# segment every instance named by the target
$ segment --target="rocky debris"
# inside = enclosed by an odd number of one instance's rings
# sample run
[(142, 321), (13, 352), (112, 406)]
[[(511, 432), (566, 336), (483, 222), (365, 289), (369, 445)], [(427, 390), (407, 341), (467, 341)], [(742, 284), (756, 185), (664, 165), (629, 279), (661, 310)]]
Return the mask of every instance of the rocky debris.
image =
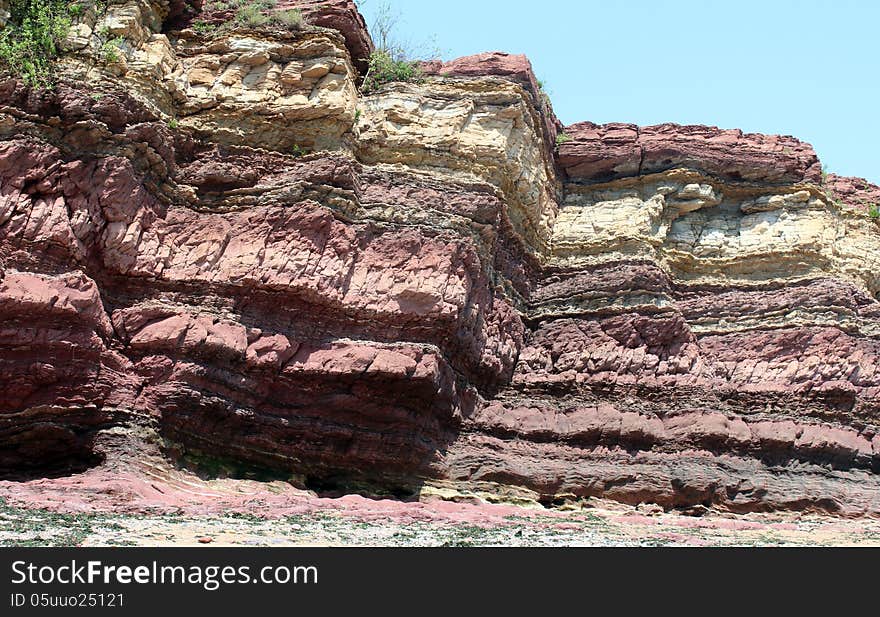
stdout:
[[(61, 61), (58, 88), (38, 94), (11, 77), (0, 82), (0, 385), (0, 472), (8, 476), (79, 471), (126, 473), (161, 436), (168, 449), (152, 454), (204, 469), (294, 478), (298, 486), (412, 496), (431, 484), (486, 488), (479, 494), (549, 504), (599, 497), (686, 511), (824, 510), (847, 516), (877, 514), (880, 374), (875, 369), (880, 351), (880, 237), (864, 207), (878, 187), (854, 179), (824, 178), (812, 147), (791, 138), (699, 127), (577, 124), (557, 140), (558, 123), (526, 57), (495, 53), (423, 65), (427, 80), (387, 85), (366, 96), (357, 90), (359, 54), (371, 48), (361, 19), (349, 1), (280, 3), (303, 10), (315, 28), (186, 28), (194, 19), (219, 19), (213, 8), (181, 3), (115, 3), (97, 19), (124, 39), (125, 67), (104, 67), (90, 41)], [(167, 499), (139, 484), (150, 500)]]
[(332, 498), (297, 489), (283, 482), (219, 479), (207, 481), (185, 472), (170, 473), (161, 467), (151, 465), (139, 472), (115, 473), (98, 468), (69, 478), (0, 483), (0, 541), (6, 546), (37, 544), (53, 546), (199, 546), (199, 538), (211, 538), (211, 545), (230, 546), (694, 546), (876, 546), (880, 520), (865, 518), (851, 520), (820, 513), (786, 512), (740, 514), (720, 513), (699, 505), (668, 513), (654, 503), (633, 507), (601, 499), (565, 500), (559, 508), (544, 508), (523, 499), (523, 494), (507, 496), (522, 505), (488, 504), (479, 500), (491, 485), (453, 488), (447, 485), (423, 486), (420, 501), (369, 498), (355, 494)]
[(167, 469), (160, 462), (115, 472), (100, 467), (71, 477), (23, 482), (0, 482), (0, 540), (6, 547), (38, 543), (51, 546), (198, 546), (202, 537), (219, 546), (694, 546), (877, 546), (880, 521), (868, 518), (848, 519), (822, 513), (782, 512), (739, 514), (721, 513), (699, 505), (668, 513), (655, 504), (644, 503), (634, 507), (603, 499), (561, 499), (559, 508), (542, 508), (524, 492), (506, 494), (507, 499), (518, 504), (485, 503), (480, 497), (500, 488), (488, 484), (470, 486), (437, 484), (421, 486), (419, 500), (376, 499), (352, 494), (339, 497), (318, 496), (280, 481), (269, 482), (223, 479), (205, 480), (184, 471)]

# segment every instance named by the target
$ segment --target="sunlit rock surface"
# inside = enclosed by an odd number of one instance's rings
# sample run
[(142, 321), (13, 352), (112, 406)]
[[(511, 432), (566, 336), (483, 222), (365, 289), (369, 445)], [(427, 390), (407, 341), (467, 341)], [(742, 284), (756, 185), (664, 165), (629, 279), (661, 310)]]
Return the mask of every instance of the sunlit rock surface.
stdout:
[[(304, 28), (225, 26), (231, 16), (193, 3), (126, 0), (99, 6), (91, 1), (70, 32), (56, 90), (34, 91), (8, 74), (0, 83), (0, 468), (5, 477), (73, 473), (97, 464), (124, 465), (139, 442), (124, 437), (144, 425), (160, 437), (162, 455), (187, 465), (222, 463), (281, 474), (317, 488), (330, 486), (407, 495), (438, 481), (551, 505), (591, 496), (675, 508), (702, 506), (738, 511), (821, 510), (847, 515), (880, 514), (880, 341), (880, 233), (871, 213), (880, 189), (860, 179), (824, 176), (813, 148), (795, 139), (705, 127), (559, 124), (525, 57), (497, 53), (424, 64), (420, 83), (388, 83), (365, 95), (358, 90), (372, 42), (352, 2), (284, 2), (277, 9), (303, 8)], [(102, 37), (119, 37), (109, 58)]]

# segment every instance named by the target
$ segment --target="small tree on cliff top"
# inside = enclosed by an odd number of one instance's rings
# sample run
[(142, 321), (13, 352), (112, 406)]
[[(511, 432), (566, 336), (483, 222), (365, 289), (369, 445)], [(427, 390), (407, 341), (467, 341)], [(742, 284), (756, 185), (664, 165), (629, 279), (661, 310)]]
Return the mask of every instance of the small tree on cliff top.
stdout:
[[(398, 33), (401, 17), (400, 12), (393, 9), (387, 1), (378, 5), (374, 20), (370, 28), (371, 34), (376, 48), (368, 60), (368, 69), (363, 85), (364, 92), (370, 92), (385, 83), (396, 82), (418, 82), (423, 78), (417, 58), (435, 58), (440, 56), (439, 50), (432, 44), (417, 44), (399, 38)], [(358, 2), (359, 7), (365, 5), (365, 0)]]

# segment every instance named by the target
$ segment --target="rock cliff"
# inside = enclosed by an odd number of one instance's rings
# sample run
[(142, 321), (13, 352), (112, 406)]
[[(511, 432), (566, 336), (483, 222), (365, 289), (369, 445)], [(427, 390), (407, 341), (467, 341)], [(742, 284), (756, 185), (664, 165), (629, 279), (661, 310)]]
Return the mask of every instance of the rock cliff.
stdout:
[(795, 139), (699, 126), (560, 125), (526, 58), (499, 53), (425, 64), (418, 83), (388, 83), (365, 94), (359, 87), (373, 43), (351, 1), (283, 1), (263, 14), (301, 9), (304, 26), (272, 19), (237, 22), (227, 4), (157, 0), (82, 0), (57, 64), (58, 85), (35, 89), (8, 72), (0, 82), (0, 470), (7, 477), (69, 473), (115, 460), (101, 435), (147, 424), (159, 433), (165, 455), (186, 466), (218, 460), (298, 476), (310, 487), (374, 487), (406, 496), (426, 484), (477, 487), (487, 495), (518, 494), (548, 505), (594, 496), (674, 508), (705, 506), (741, 512), (778, 509), (823, 510), (847, 515), (880, 514), (880, 232), (868, 209), (880, 200), (880, 188), (859, 179), (824, 176), (813, 148)]

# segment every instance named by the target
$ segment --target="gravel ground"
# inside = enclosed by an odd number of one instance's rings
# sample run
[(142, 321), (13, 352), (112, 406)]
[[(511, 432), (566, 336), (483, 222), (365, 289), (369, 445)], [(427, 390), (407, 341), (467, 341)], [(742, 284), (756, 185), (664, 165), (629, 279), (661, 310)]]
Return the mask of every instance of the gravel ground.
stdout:
[(844, 520), (818, 516), (790, 516), (734, 517), (712, 514), (699, 518), (663, 513), (647, 515), (634, 510), (593, 508), (549, 513), (527, 509), (485, 524), (456, 521), (376, 518), (330, 510), (268, 518), (233, 512), (210, 515), (63, 513), (11, 505), (0, 500), (0, 545), (11, 546), (386, 546), (417, 547), (464, 546), (839, 546), (843, 545), (880, 546), (880, 520)]

